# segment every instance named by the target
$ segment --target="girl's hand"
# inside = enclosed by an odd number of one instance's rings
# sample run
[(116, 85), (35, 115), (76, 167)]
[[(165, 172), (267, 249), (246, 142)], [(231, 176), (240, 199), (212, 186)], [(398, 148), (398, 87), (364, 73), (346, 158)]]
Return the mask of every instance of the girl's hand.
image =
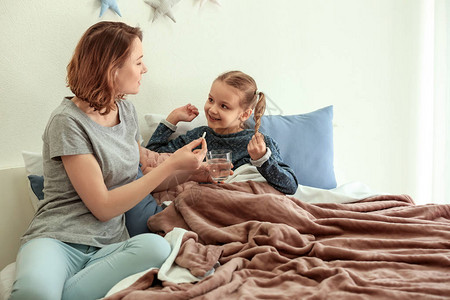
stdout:
[(267, 150), (263, 135), (259, 132), (257, 132), (252, 138), (249, 143), (247, 147), (248, 152), (250, 156), (253, 160), (257, 160), (263, 156), (264, 156)]
[(170, 113), (166, 119), (169, 122), (174, 125), (176, 125), (181, 121), (190, 122), (194, 119), (199, 115), (199, 112), (197, 108), (189, 103), (189, 104), (186, 105), (175, 109)]
[[(207, 147), (206, 140), (201, 138), (195, 140), (174, 152), (172, 156), (166, 160), (170, 160), (176, 170), (189, 170), (193, 171), (198, 169), (201, 165), (206, 155), (207, 151)], [(202, 146), (200, 149), (192, 150), (201, 144)]]

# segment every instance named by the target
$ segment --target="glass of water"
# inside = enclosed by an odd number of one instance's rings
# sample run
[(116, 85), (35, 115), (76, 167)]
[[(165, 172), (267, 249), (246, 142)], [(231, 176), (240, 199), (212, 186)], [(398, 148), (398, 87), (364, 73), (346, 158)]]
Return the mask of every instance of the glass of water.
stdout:
[(232, 150), (209, 150), (206, 156), (206, 160), (208, 165), (209, 172), (213, 180), (217, 182), (223, 182), (229, 177), (232, 165)]

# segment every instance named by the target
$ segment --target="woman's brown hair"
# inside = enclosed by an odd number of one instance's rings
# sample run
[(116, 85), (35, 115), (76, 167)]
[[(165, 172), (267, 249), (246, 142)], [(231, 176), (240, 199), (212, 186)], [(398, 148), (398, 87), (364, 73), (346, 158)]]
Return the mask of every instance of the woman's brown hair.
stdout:
[(251, 108), (253, 111), (255, 123), (255, 131), (258, 132), (261, 122), (261, 117), (263, 116), (266, 106), (266, 102), (264, 93), (257, 90), (257, 86), (255, 80), (250, 76), (240, 71), (229, 71), (218, 76), (215, 80), (219, 80), (224, 83), (237, 89), (242, 92), (243, 97), (241, 100), (241, 106), (245, 109)]
[(91, 26), (84, 34), (80, 40), (75, 50), (72, 58), (67, 67), (67, 85), (78, 98), (89, 103), (90, 106), (99, 111), (104, 110), (101, 114), (108, 114), (115, 106), (115, 100), (124, 99), (124, 95), (118, 93), (114, 81), (116, 70), (122, 66), (130, 54), (130, 47), (135, 38), (142, 40), (142, 31), (137, 27), (132, 27), (121, 22), (114, 22), (102, 21)]

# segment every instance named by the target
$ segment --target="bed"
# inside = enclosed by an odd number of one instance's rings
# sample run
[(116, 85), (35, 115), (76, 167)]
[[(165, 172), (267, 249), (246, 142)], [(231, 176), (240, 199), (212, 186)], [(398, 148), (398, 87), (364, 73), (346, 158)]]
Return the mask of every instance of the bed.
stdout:
[[(370, 190), (364, 183), (356, 182), (337, 185), (333, 167), (333, 110), (331, 105), (307, 114), (287, 116), (264, 116), (261, 131), (270, 134), (279, 144), (282, 156), (294, 170), (300, 182), (296, 195), (287, 196), (280, 193), (267, 184), (251, 166), (243, 166), (224, 184), (201, 184), (190, 181), (163, 192), (152, 194), (158, 202), (168, 205), (162, 212), (145, 220), (151, 231), (163, 235), (172, 246), (172, 253), (160, 269), (150, 269), (124, 279), (112, 288), (104, 299), (354, 299), (450, 299), (450, 205), (416, 205), (409, 195), (393, 195)], [(38, 202), (40, 175), (36, 168), (39, 163), (39, 154), (25, 153), (24, 158), (33, 201)], [(2, 295), (6, 298), (14, 273), (14, 262), (1, 271)], [(152, 131), (162, 116), (145, 115), (146, 122)], [(179, 127), (174, 137), (196, 123)]]

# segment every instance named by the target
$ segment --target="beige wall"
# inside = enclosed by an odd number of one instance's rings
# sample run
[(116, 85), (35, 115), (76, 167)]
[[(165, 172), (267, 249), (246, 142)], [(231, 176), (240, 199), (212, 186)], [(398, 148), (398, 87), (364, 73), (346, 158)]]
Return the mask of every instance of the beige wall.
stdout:
[(151, 8), (141, 0), (116, 0), (122, 13), (122, 19), (109, 10), (99, 19), (100, 1), (94, 0), (65, 1), (57, 0), (28, 1), (2, 0), (0, 4), (0, 131), (0, 169), (23, 166), (21, 150), (40, 151), (42, 133), (48, 117), (64, 96), (70, 94), (65, 85), (65, 69), (77, 41), (88, 26), (100, 20), (120, 20), (133, 25), (140, 25), (144, 32), (144, 55), (149, 71), (144, 77), (140, 94), (129, 98), (134, 102), (138, 111), (143, 132), (146, 137), (143, 114), (150, 112), (166, 114), (173, 108), (190, 102), (202, 108), (212, 80), (221, 72), (231, 69), (240, 69), (252, 75), (256, 80), (260, 89), (266, 92), (286, 114), (304, 113), (332, 104), (335, 108), (335, 163), (338, 182), (362, 181), (377, 191), (415, 195), (414, 148), (416, 141), (414, 118), (417, 114), (417, 91), (420, 32), (421, 0), (288, 0), (222, 0), (221, 8), (208, 0), (201, 9), (195, 0), (181, 0), (173, 9), (177, 24), (166, 18), (150, 22)]
[(28, 197), (27, 184), (24, 167), (0, 170), (0, 191), (1, 189), (0, 203), (0, 271), (8, 264), (14, 261), (19, 247), (19, 239), (25, 231), (34, 213), (31, 203)]

